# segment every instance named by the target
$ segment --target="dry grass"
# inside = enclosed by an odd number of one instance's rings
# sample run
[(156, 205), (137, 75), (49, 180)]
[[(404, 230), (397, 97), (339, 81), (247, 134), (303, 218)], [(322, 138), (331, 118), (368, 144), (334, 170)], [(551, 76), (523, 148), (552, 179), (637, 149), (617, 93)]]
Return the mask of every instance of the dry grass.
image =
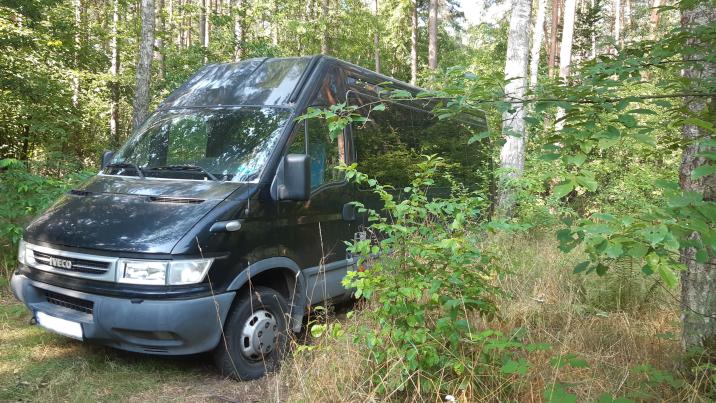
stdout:
[[(526, 354), (532, 368), (526, 376), (500, 374), (498, 365), (484, 383), (492, 387), (469, 387), (452, 393), (458, 401), (544, 401), (544, 391), (558, 384), (578, 396), (579, 401), (594, 401), (603, 394), (649, 401), (705, 401), (706, 397), (689, 384), (678, 386), (680, 355), (678, 336), (679, 324), (677, 305), (670, 295), (655, 283), (656, 278), (646, 278), (631, 265), (616, 268), (606, 276), (572, 274), (573, 267), (583, 259), (579, 251), (568, 254), (560, 252), (551, 234), (526, 234), (521, 236), (492, 239), (489, 245), (500, 258), (501, 264), (509, 273), (495, 280), (511, 296), (500, 303), (500, 319), (487, 324), (475, 319), (476, 326), (501, 330), (506, 334), (518, 328), (522, 329), (524, 343), (550, 343), (551, 350)], [(278, 374), (289, 393), (287, 401), (324, 401), (328, 402), (402, 400), (422, 401), (443, 400), (444, 396), (410, 396), (398, 391), (377, 392), (378, 385), (370, 380), (375, 369), (368, 360), (365, 348), (352, 342), (353, 329), (363, 326), (376, 326), (366, 319), (359, 308), (353, 318), (342, 323), (348, 329), (345, 336), (337, 338), (323, 337), (309, 350), (297, 351)], [(556, 369), (550, 363), (550, 358), (566, 356), (572, 353), (587, 361), (588, 368), (574, 368), (568, 365)], [(638, 367), (647, 363), (653, 370), (639, 371)], [(676, 380), (670, 384), (671, 373)]]

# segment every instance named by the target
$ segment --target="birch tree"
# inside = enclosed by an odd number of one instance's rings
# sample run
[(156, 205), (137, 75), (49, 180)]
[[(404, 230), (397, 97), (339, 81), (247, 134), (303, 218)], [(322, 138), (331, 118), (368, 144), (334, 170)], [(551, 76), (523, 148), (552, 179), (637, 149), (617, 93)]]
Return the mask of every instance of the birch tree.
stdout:
[(328, 54), (329, 50), (328, 45), (328, 27), (330, 22), (329, 19), (329, 0), (322, 0), (322, 5), (321, 10), (322, 12), (321, 17), (323, 21), (322, 27), (321, 46), (321, 54)]
[(411, 78), (410, 83), (414, 85), (417, 83), (418, 57), (417, 51), (418, 39), (418, 0), (412, 0), (411, 3), (411, 71)]
[[(559, 73), (560, 78), (566, 82), (567, 78), (569, 77), (572, 54), (572, 50), (576, 9), (576, 0), (565, 0), (564, 8), (563, 29), (560, 48)], [(563, 108), (558, 108), (556, 116), (556, 130), (559, 131), (563, 128), (564, 124), (565, 112)]]
[(428, 69), (433, 70), (437, 69), (438, 45), (437, 37), (438, 27), (438, 16), (439, 0), (430, 0), (429, 5), (428, 30)]
[(503, 122), (502, 131), (506, 141), (501, 150), (500, 157), (500, 166), (509, 170), (507, 177), (502, 179), (498, 203), (499, 208), (502, 213), (509, 215), (514, 203), (514, 192), (507, 183), (507, 179), (518, 177), (524, 169), (526, 143), (525, 116), (525, 105), (523, 101), (527, 83), (530, 29), (530, 24), (532, 9), (532, 0), (515, 0), (510, 19), (505, 68), (505, 78), (507, 82), (505, 92), (508, 102), (512, 101), (510, 110), (503, 113)]
[[(681, 250), (681, 260), (687, 269), (681, 273), (683, 330), (682, 339), (684, 348), (688, 350), (694, 348), (705, 349), (706, 356), (713, 360), (716, 354), (716, 257), (712, 254), (704, 259), (698, 259), (694, 248), (688, 247)], [(716, 201), (716, 175), (713, 171), (713, 162), (703, 156), (716, 151), (713, 145), (713, 131), (706, 129), (703, 125), (686, 124), (682, 129), (683, 139), (689, 144), (683, 152), (679, 175), (681, 188), (686, 192), (695, 192), (701, 195), (704, 201), (711, 202)], [(708, 60), (713, 54), (708, 44), (696, 38), (693, 31), (716, 23), (716, 6), (711, 2), (699, 2), (693, 9), (682, 10), (681, 17), (682, 30), (692, 36), (687, 41), (687, 46), (696, 50), (694, 54), (685, 55), (683, 59), (696, 60)], [(716, 65), (712, 62), (686, 62), (682, 75), (692, 83), (693, 92), (704, 92), (704, 88), (713, 88), (716, 78)], [(697, 116), (708, 124), (716, 125), (716, 96), (706, 97), (687, 97), (685, 101), (689, 114)], [(691, 238), (695, 242), (699, 242), (698, 233), (694, 233)]]
[(534, 26), (532, 44), (530, 55), (530, 85), (532, 88), (536, 87), (538, 77), (538, 73), (540, 57), (540, 51), (542, 46), (542, 42), (544, 34), (544, 24), (545, 18), (546, 0), (538, 0), (538, 7)]
[(112, 0), (112, 8), (113, 6), (111, 32), (109, 48), (110, 48), (110, 61), (111, 65), (110, 70), (111, 79), (110, 86), (110, 117), (109, 121), (111, 146), (114, 148), (119, 147), (120, 143), (119, 132), (119, 106), (120, 94), (119, 79), (120, 55), (118, 45), (119, 2), (119, 0)]
[(373, 41), (374, 49), (375, 71), (380, 72), (381, 68), (380, 45), (379, 23), (378, 18), (378, 0), (373, 0), (372, 7), (373, 15), (375, 19)]
[(135, 94), (133, 102), (132, 125), (132, 130), (136, 130), (143, 122), (147, 118), (149, 103), (149, 90), (151, 75), (151, 69), (153, 54), (155, 14), (154, 0), (141, 0), (141, 34), (138, 59), (136, 70), (135, 89)]

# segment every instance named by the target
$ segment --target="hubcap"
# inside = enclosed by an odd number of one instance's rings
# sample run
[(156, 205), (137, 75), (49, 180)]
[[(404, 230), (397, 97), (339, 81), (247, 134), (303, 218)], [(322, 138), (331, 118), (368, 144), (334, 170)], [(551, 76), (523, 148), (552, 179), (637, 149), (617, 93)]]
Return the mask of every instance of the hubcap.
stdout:
[(259, 360), (265, 355), (269, 354), (274, 349), (278, 339), (277, 322), (273, 314), (265, 310), (257, 310), (249, 317), (242, 328), (241, 345), (242, 354), (246, 357), (252, 360)]

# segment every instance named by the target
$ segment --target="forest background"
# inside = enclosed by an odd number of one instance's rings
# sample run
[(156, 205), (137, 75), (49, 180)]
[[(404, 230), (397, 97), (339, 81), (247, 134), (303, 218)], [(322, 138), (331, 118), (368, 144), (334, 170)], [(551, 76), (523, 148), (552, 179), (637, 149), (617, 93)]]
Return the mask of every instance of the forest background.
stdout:
[[(458, 2), (431, 0), (342, 1), (152, 0), (4, 0), (0, 5), (0, 283), (5, 288), (15, 265), (17, 243), (27, 222), (61, 194), (97, 171), (102, 150), (117, 149), (155, 106), (202, 65), (258, 57), (325, 53), (426, 88), (424, 95), (448, 100), (437, 113), (445, 118), (473, 109), (486, 110), (491, 130), (473, 135), (473, 140), (493, 139), (499, 180), (498, 215), (459, 236), (452, 231), (437, 239), (419, 239), (420, 247), (457, 239), (480, 245), (480, 253), (501, 257), (490, 265), (497, 293), (475, 292), (494, 306), (496, 312), (466, 311), (465, 320), (487, 332), (469, 342), (426, 344), (416, 358), (402, 359), (416, 339), (382, 334), (399, 348), (370, 349), (332, 379), (319, 375), (370, 338), (359, 329), (370, 329), (397, 312), (377, 312), (384, 317), (356, 314), (347, 323), (317, 322), (312, 348), (301, 348), (276, 381), (290, 386), (288, 396), (298, 399), (438, 399), (450, 393), (466, 401), (500, 399), (715, 399), (716, 311), (714, 172), (716, 5), (709, 0), (513, 0), (504, 15), (477, 25), (467, 24)], [(48, 396), (62, 400), (65, 387), (80, 379), (49, 376), (48, 360), (14, 352), (1, 362), (7, 398)], [(11, 335), (35, 334), (23, 326), (19, 308), (8, 301), (3, 327)], [(416, 327), (434, 331), (451, 303), (443, 301), (435, 307), (437, 322), (394, 324), (397, 334)], [(28, 343), (4, 340), (5, 350), (22, 345), (31, 351), (57, 344), (57, 339), (30, 338)], [(166, 364), (141, 369), (113, 355), (126, 370), (159, 374)], [(381, 295), (399, 284), (365, 283), (366, 290)], [(467, 337), (454, 317), (444, 339)], [(108, 396), (127, 397), (129, 379)], [(28, 368), (29, 385), (9, 368)], [(441, 246), (446, 255), (465, 257), (467, 252)], [(444, 215), (447, 226), (462, 225), (454, 214)], [(461, 199), (450, 199), (451, 206), (470, 207)], [(350, 121), (353, 112), (340, 108), (337, 113)], [(79, 360), (96, 360), (93, 351)], [(485, 2), (484, 9), (502, 4)]]

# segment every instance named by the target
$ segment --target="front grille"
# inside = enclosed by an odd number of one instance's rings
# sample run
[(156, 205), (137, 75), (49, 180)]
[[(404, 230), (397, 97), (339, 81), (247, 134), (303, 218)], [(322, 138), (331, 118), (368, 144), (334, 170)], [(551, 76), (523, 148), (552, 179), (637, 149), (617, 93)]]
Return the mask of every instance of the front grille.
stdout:
[[(75, 272), (94, 274), (105, 274), (109, 269), (110, 263), (106, 262), (75, 258), (63, 256), (59, 256), (37, 251), (33, 251), (34, 258), (37, 262), (57, 269)], [(71, 262), (71, 268), (59, 267), (49, 263), (52, 258), (58, 259)]]
[(93, 302), (56, 293), (49, 291), (45, 291), (45, 295), (48, 302), (52, 304), (64, 307), (88, 314), (93, 314)]

